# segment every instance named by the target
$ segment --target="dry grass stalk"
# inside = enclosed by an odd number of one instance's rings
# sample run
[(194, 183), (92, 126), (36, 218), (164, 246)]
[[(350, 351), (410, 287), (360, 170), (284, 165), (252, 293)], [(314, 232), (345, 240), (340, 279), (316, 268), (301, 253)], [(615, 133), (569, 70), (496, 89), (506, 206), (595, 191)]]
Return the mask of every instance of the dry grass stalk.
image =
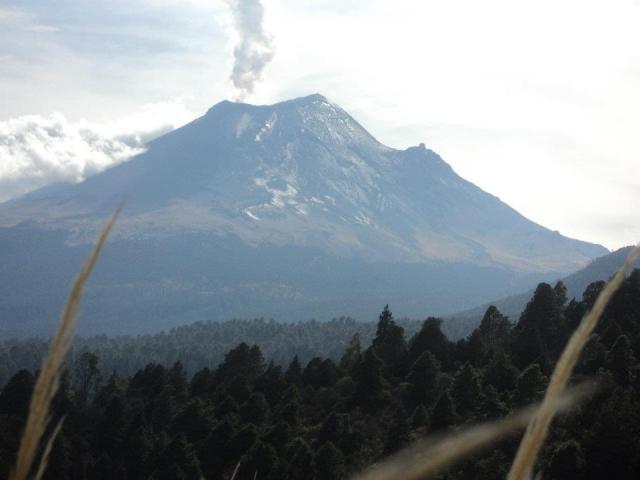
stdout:
[[(434, 474), (462, 459), (479, 452), (507, 435), (515, 433), (519, 429), (524, 428), (537, 412), (537, 406), (530, 406), (504, 419), (493, 422), (487, 422), (465, 430), (456, 432), (445, 436), (422, 440), (384, 461), (381, 465), (377, 465), (356, 476), (353, 480), (394, 480), (400, 478), (404, 480), (422, 479)], [(568, 408), (593, 389), (586, 385), (575, 389), (555, 400), (554, 406), (558, 409)]]
[(540, 409), (530, 422), (521, 442), (513, 464), (506, 480), (529, 480), (539, 451), (546, 436), (557, 407), (557, 400), (562, 394), (578, 359), (606, 306), (625, 278), (628, 272), (640, 256), (640, 243), (630, 253), (622, 266), (598, 296), (592, 309), (585, 316), (567, 344), (562, 354), (557, 362)]
[[(19, 448), (15, 470), (11, 476), (12, 480), (26, 480), (33, 468), (35, 458), (42, 438), (49, 423), (49, 408), (59, 386), (63, 363), (72, 341), (77, 318), (77, 313), (81, 297), (87, 281), (107, 240), (110, 232), (122, 208), (122, 203), (111, 218), (103, 228), (95, 247), (85, 261), (73, 284), (59, 323), (47, 355), (43, 360), (42, 366), (36, 382), (31, 400), (28, 417)], [(61, 423), (54, 430), (45, 448), (45, 455), (38, 469), (37, 475), (43, 474), (46, 467), (46, 458), (53, 444), (55, 437), (60, 430)]]
[(43, 476), (47, 466), (49, 457), (55, 440), (61, 429), (63, 424), (64, 418), (62, 418), (57, 424), (55, 428), (49, 437), (49, 438), (40, 459), (38, 469), (34, 477), (34, 480), (40, 480)]
[(235, 480), (236, 477), (239, 471), (240, 466), (241, 462), (240, 460), (236, 465), (236, 466), (234, 470), (230, 479), (231, 480)]

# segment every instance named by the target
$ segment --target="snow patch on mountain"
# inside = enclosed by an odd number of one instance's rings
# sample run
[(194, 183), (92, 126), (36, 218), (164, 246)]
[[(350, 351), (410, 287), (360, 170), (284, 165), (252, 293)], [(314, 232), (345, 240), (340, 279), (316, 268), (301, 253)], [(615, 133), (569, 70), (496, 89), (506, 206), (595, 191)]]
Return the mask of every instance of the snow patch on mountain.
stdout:
[(250, 208), (245, 208), (243, 211), (245, 214), (254, 220), (260, 220), (260, 218), (252, 212)]
[(287, 205), (297, 205), (297, 201), (295, 199), (298, 194), (298, 190), (293, 186), (280, 179), (275, 179), (255, 178), (254, 181), (255, 185), (262, 187), (271, 195), (271, 205), (279, 208), (283, 208)]
[(277, 114), (274, 112), (257, 134), (256, 133), (255, 140), (256, 142), (260, 142), (265, 134), (266, 134), (273, 128), (276, 123), (277, 119)]

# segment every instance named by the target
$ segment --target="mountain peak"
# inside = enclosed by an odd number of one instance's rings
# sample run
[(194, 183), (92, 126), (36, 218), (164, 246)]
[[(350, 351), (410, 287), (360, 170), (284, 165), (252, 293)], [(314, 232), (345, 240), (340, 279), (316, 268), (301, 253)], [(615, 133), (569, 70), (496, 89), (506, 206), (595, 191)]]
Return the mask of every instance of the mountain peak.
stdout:
[(224, 133), (226, 137), (261, 143), (270, 140), (280, 142), (283, 147), (297, 143), (303, 137), (313, 137), (330, 149), (341, 148), (373, 149), (377, 151), (389, 151), (390, 149), (381, 144), (359, 123), (337, 104), (331, 102), (323, 95), (316, 93), (267, 105), (257, 105), (223, 100), (209, 109), (205, 116), (193, 122), (199, 123), (210, 132)]
[(241, 108), (245, 107), (258, 108), (278, 108), (284, 106), (288, 106), (292, 105), (297, 106), (304, 106), (317, 105), (321, 103), (328, 105), (332, 103), (324, 96), (318, 93), (314, 93), (308, 95), (299, 97), (270, 104), (259, 105), (245, 102), (236, 102), (228, 100), (223, 100), (213, 105), (207, 112), (208, 113), (231, 108)]
[(312, 104), (317, 102), (321, 102), (330, 103), (326, 97), (321, 94), (317, 93), (313, 93), (305, 96), (299, 97), (283, 102), (281, 103), (286, 103), (288, 102), (300, 104)]

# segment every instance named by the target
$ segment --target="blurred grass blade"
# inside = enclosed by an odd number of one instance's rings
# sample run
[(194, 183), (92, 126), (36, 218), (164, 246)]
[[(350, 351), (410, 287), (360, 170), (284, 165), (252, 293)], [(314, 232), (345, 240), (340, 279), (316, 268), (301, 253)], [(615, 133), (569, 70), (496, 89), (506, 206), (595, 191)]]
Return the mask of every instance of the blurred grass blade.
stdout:
[[(78, 275), (75, 279), (70, 292), (57, 329), (53, 338), (47, 355), (44, 359), (32, 394), (26, 426), (22, 436), (12, 480), (26, 480), (33, 468), (36, 455), (42, 438), (49, 422), (49, 413), (50, 405), (58, 389), (64, 360), (72, 341), (77, 318), (77, 313), (83, 290), (122, 208), (122, 202), (103, 228), (97, 242), (92, 251), (85, 260)], [(43, 473), (46, 466), (46, 458), (41, 462), (38, 471)], [(45, 454), (51, 447), (54, 441), (50, 440), (45, 448)], [(52, 435), (57, 435), (62, 424), (58, 424)]]
[(523, 437), (507, 478), (509, 480), (529, 480), (539, 451), (543, 443), (556, 410), (557, 400), (562, 394), (575, 365), (583, 349), (608, 303), (623, 282), (628, 272), (640, 256), (640, 243), (629, 254), (623, 265), (605, 287), (598, 296), (591, 310), (586, 314), (570, 339), (556, 364), (540, 409), (534, 418), (532, 418)]
[(47, 466), (49, 457), (54, 443), (62, 427), (64, 421), (63, 417), (57, 424), (55, 428), (49, 437), (46, 445), (41, 456), (38, 468), (33, 480), (40, 480), (43, 476)]
[[(492, 444), (526, 426), (530, 420), (536, 414), (538, 406), (532, 406), (521, 410), (506, 418), (492, 422), (488, 422), (444, 436), (438, 436), (419, 441), (406, 449), (390, 457), (379, 465), (375, 465), (361, 474), (355, 476), (353, 480), (393, 480), (397, 479), (410, 480), (422, 479), (435, 474), (457, 462), (487, 448)], [(573, 405), (581, 398), (592, 391), (589, 385), (583, 385), (556, 399), (554, 406), (558, 409), (565, 409)]]
[(235, 480), (240, 468), (241, 461), (238, 461), (230, 479), (231, 480)]

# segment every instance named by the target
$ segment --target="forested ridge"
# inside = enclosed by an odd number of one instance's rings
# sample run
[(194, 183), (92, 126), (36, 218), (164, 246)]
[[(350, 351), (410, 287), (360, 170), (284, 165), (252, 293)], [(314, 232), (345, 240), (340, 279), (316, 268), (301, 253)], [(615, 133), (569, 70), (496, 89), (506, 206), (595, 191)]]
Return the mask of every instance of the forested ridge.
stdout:
[[(237, 319), (220, 322), (213, 321), (199, 322), (155, 334), (111, 337), (105, 335), (76, 338), (69, 355), (72, 362), (87, 350), (99, 356), (102, 371), (128, 377), (151, 362), (170, 367), (176, 362), (181, 363), (189, 376), (202, 368), (220, 363), (228, 351), (242, 342), (259, 346), (266, 360), (285, 367), (295, 355), (305, 364), (314, 357), (319, 356), (339, 360), (353, 335), (358, 334), (363, 346), (368, 346), (374, 337), (376, 330), (375, 317), (369, 321), (357, 321), (347, 316), (326, 321), (281, 322), (271, 319)], [(41, 338), (7, 339), (0, 342), (0, 386), (20, 369), (37, 370), (48, 348), (48, 341)], [(459, 339), (469, 334), (479, 321), (448, 319), (442, 323), (442, 329), (448, 338)], [(419, 330), (423, 321), (399, 318), (398, 322), (404, 329), (408, 338)]]
[[(53, 407), (53, 421), (65, 416), (63, 430), (55, 442), (45, 479), (228, 479), (239, 464), (238, 479), (342, 479), (364, 469), (416, 439), (437, 432), (455, 430), (474, 423), (503, 416), (542, 397), (555, 362), (570, 335), (605, 284), (599, 281), (588, 286), (581, 301), (567, 299), (564, 284), (540, 284), (515, 324), (493, 307), (488, 308), (479, 327), (463, 340), (451, 341), (443, 334), (441, 320), (429, 317), (411, 333), (395, 320), (389, 308), (382, 310), (370, 342), (357, 333), (343, 340), (347, 347), (302, 361), (300, 357), (271, 359), (256, 345), (241, 343), (228, 350), (222, 359), (192, 373), (180, 361), (166, 367), (153, 362), (130, 375), (105, 367), (99, 351), (76, 349)], [(594, 377), (600, 387), (570, 413), (557, 418), (537, 464), (544, 479), (588, 478), (637, 478), (640, 474), (640, 327), (640, 269), (631, 274), (609, 304), (574, 373), (574, 383)], [(9, 379), (0, 392), (0, 477), (5, 478), (12, 466), (35, 378), (33, 370), (20, 370)], [(441, 474), (446, 479), (504, 479), (520, 438), (515, 435), (488, 451)], [(342, 319), (333, 323), (338, 338), (353, 321)], [(11, 358), (10, 346), (3, 353)]]

